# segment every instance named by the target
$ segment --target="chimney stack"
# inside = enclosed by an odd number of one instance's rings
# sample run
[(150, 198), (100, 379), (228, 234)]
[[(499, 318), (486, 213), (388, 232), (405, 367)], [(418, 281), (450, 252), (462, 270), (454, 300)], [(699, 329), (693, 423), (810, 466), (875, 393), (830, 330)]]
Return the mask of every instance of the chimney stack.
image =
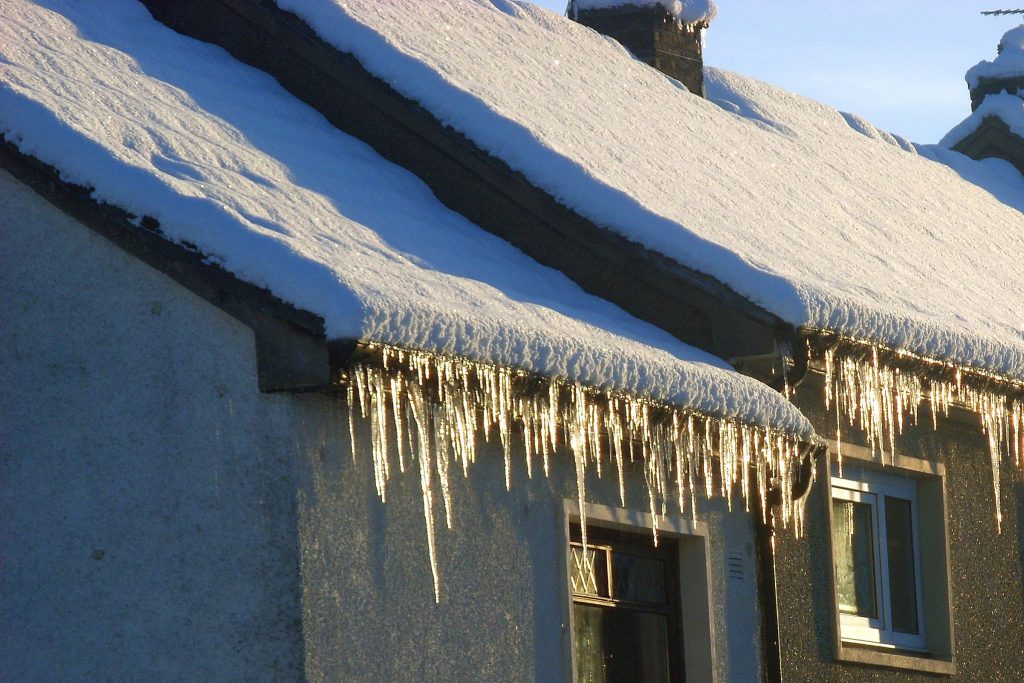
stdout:
[(988, 95), (1005, 92), (1015, 96), (1024, 92), (1024, 23), (1004, 34), (997, 47), (997, 57), (992, 61), (983, 61), (968, 70), (965, 77), (967, 81), (971, 97), (972, 111), (976, 110)]
[(567, 11), (570, 18), (618, 41), (638, 59), (684, 84), (689, 91), (703, 97), (705, 93), (703, 82), (702, 31), (707, 28), (717, 12), (713, 0), (571, 0)]

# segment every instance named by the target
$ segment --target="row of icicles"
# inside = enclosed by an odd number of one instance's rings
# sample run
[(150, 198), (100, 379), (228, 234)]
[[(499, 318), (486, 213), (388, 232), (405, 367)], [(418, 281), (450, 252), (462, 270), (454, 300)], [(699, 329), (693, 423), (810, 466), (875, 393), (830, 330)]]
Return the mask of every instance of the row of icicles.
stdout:
[[(354, 363), (346, 389), (352, 450), (356, 454), (355, 411), (370, 424), (375, 487), (381, 500), (386, 501), (391, 476), (418, 469), (435, 600), (440, 601), (440, 585), (434, 532), (441, 505), (447, 529), (453, 526), (452, 476), (459, 470), (465, 478), (477, 458), (478, 438), (499, 439), (504, 455), (505, 487), (512, 490), (512, 453), (522, 453), (529, 478), (538, 470), (548, 477), (551, 459), (565, 446), (574, 459), (582, 536), (586, 545), (586, 472), (592, 468), (599, 477), (611, 470), (617, 478), (621, 505), (626, 505), (624, 469), (637, 462), (644, 472), (655, 545), (659, 520), (671, 511), (695, 515), (697, 493), (708, 498), (718, 494), (731, 504), (732, 492), (739, 491), (749, 511), (756, 493), (764, 517), (772, 478), (788, 483), (799, 458), (799, 441), (779, 431), (695, 413), (645, 398), (592, 389), (558, 379), (540, 379), (510, 369), (461, 359), (380, 345), (383, 365)], [(803, 504), (793, 499), (790, 485), (781, 487), (781, 522), (799, 532), (803, 523)], [(748, 473), (755, 472), (754, 491)]]
[(834, 350), (827, 350), (824, 355), (826, 409), (834, 408), (836, 420), (837, 459), (842, 467), (842, 448), (841, 431), (844, 420), (851, 426), (857, 425), (866, 434), (869, 448), (884, 463), (886, 450), (890, 465), (895, 461), (897, 437), (908, 419), (916, 426), (921, 405), (926, 399), (931, 401), (932, 427), (937, 428), (938, 414), (948, 416), (950, 407), (959, 404), (980, 415), (982, 429), (987, 437), (995, 497), (995, 513), (997, 528), (1001, 531), (1002, 518), (1000, 484), (1000, 464), (1003, 457), (1010, 459), (1020, 468), (1024, 446), (1024, 404), (1018, 399), (1011, 399), (1004, 395), (971, 386), (962, 381), (962, 373), (957, 369), (954, 381), (935, 379), (924, 380), (913, 373), (904, 373), (879, 361), (879, 348), (872, 346), (870, 358), (838, 356)]

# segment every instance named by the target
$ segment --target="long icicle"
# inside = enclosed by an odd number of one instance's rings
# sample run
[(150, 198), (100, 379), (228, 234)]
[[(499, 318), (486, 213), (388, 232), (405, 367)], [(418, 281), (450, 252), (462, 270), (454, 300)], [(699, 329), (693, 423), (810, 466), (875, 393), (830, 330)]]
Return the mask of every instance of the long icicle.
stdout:
[[(523, 456), (532, 475), (531, 457), (541, 455), (545, 477), (550, 476), (550, 459), (561, 446), (568, 449), (573, 459), (584, 544), (586, 540), (587, 469), (601, 467), (606, 457), (615, 465), (620, 501), (625, 504), (625, 461), (640, 460), (653, 524), (652, 533), (656, 543), (658, 521), (668, 513), (668, 503), (673, 500), (682, 515), (689, 496), (690, 515), (696, 516), (698, 490), (708, 496), (741, 494), (749, 510), (751, 495), (763, 500), (768, 475), (786, 477), (795, 466), (797, 440), (777, 431), (710, 416), (631, 395), (596, 390), (555, 378), (546, 380), (546, 390), (537, 391), (537, 380), (525, 373), (462, 359), (381, 345), (370, 347), (380, 352), (384, 367), (354, 363), (346, 391), (354, 458), (355, 418), (370, 420), (372, 461), (378, 494), (385, 501), (390, 470), (390, 432), (393, 428), (399, 471), (406, 472), (406, 455), (418, 464), (429, 557), (436, 601), (441, 596), (435, 532), (435, 477), (441, 486), (446, 526), (453, 526), (452, 460), (459, 461), (464, 478), (476, 460), (477, 439), (497, 431), (504, 459), (505, 486), (512, 488), (512, 429), (517, 429), (524, 440)], [(781, 511), (783, 521), (802, 518), (789, 495)], [(758, 492), (748, 485), (748, 472), (756, 472)], [(762, 506), (762, 517), (771, 513)]]
[(1009, 399), (1006, 395), (965, 383), (962, 371), (956, 367), (953, 380), (931, 379), (926, 393), (922, 379), (881, 363), (879, 347), (871, 346), (870, 360), (839, 354), (833, 348), (824, 352), (825, 394), (826, 409), (834, 401), (837, 421), (837, 442), (841, 445), (842, 418), (865, 432), (870, 449), (884, 462), (885, 444), (889, 446), (889, 464), (895, 463), (896, 453), (896, 435), (902, 433), (904, 420), (911, 419), (916, 425), (920, 406), (926, 399), (930, 400), (933, 430), (937, 430), (939, 415), (948, 417), (951, 406), (958, 404), (979, 415), (982, 430), (987, 438), (994, 496), (995, 520), (997, 528), (1001, 533), (1002, 515), (1000, 473), (1003, 457), (1021, 466), (1022, 441), (1020, 432), (1024, 407), (1020, 399)]

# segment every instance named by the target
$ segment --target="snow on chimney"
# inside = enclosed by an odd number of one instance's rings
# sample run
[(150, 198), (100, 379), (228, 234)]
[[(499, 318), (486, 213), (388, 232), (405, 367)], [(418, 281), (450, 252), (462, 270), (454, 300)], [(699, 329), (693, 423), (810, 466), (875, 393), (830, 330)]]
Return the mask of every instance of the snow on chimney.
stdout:
[(1005, 92), (1017, 96), (1024, 88), (1024, 23), (1004, 34), (998, 45), (998, 56), (992, 61), (982, 61), (967, 71), (965, 76), (970, 90), (973, 111), (978, 108), (987, 95)]
[(570, 18), (618, 41), (637, 58), (682, 83), (693, 93), (704, 96), (702, 46), (702, 34), (718, 12), (713, 0), (570, 0), (568, 11)]

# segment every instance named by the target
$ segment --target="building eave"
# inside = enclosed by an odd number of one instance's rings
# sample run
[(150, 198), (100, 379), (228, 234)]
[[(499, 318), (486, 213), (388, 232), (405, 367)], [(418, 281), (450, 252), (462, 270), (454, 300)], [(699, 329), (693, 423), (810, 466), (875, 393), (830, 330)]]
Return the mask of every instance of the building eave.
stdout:
[(903, 372), (912, 373), (924, 379), (968, 385), (980, 390), (1001, 394), (1011, 398), (1024, 398), (1024, 380), (1008, 376), (986, 368), (963, 365), (949, 360), (926, 356), (871, 340), (856, 338), (831, 330), (805, 328), (800, 331), (803, 342), (815, 368), (820, 370), (820, 360), (826, 349), (839, 350), (844, 356), (868, 358), (876, 352), (880, 363)]

